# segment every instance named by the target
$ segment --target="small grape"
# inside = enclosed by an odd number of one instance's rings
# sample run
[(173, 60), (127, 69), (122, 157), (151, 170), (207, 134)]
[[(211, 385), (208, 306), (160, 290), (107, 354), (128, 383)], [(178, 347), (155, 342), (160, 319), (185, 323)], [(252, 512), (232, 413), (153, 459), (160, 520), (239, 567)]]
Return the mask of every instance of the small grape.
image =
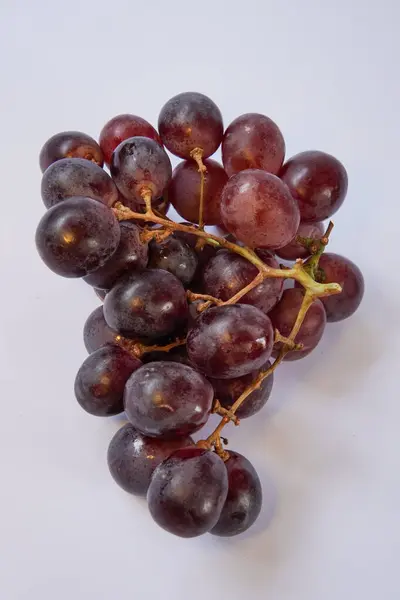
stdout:
[(146, 364), (132, 376), (126, 384), (124, 400), (126, 413), (129, 420), (143, 434), (156, 437), (177, 437), (192, 434), (205, 424), (211, 411), (213, 398), (213, 389), (210, 383), (199, 373), (187, 365), (165, 360)]
[(39, 160), (42, 173), (53, 163), (64, 158), (82, 158), (93, 162), (102, 167), (104, 162), (102, 150), (95, 140), (86, 134), (81, 132), (73, 131), (69, 131), (56, 134), (47, 141), (42, 148)]
[(300, 220), (299, 210), (296, 202), (292, 197), (287, 187), (278, 177), (261, 170), (250, 169), (241, 172), (231, 177), (223, 190), (221, 204), (221, 213), (224, 225), (236, 238), (251, 248), (258, 248), (276, 249), (287, 245), (294, 237), (298, 228)]
[(340, 284), (342, 288), (342, 293), (322, 298), (321, 300), (324, 306), (328, 322), (336, 322), (347, 318), (355, 312), (361, 303), (364, 293), (364, 278), (359, 268), (350, 260), (342, 256), (332, 253), (325, 253), (320, 257), (319, 264), (319, 280), (324, 283), (331, 283), (335, 282)]
[(196, 447), (188, 447), (176, 451), (155, 469), (147, 494), (147, 499), (150, 512), (156, 523), (166, 530), (178, 536), (187, 538), (201, 535), (211, 530), (217, 523), (227, 496), (228, 486), (228, 479), (227, 470), (223, 461), (216, 453)]
[(95, 200), (83, 197), (73, 197), (65, 200), (49, 209), (42, 218), (37, 228), (36, 235), (36, 245), (40, 256), (47, 266), (56, 273), (65, 277), (82, 277), (104, 265), (115, 251), (120, 241), (120, 229), (117, 219), (109, 208)]
[(123, 396), (125, 385), (131, 374), (142, 365), (141, 361), (131, 355), (117, 345), (108, 344), (89, 355), (79, 369), (75, 382), (75, 395), (80, 405), (88, 412), (96, 416), (106, 416), (113, 415), (123, 412), (124, 408), (123, 401)]
[(84, 344), (89, 354), (90, 353), (94, 352), (103, 346), (109, 343), (116, 343), (120, 337), (119, 333), (111, 329), (107, 324), (104, 317), (103, 306), (99, 306), (90, 314), (85, 323), (83, 333)]
[(163, 107), (159, 116), (158, 127), (162, 141), (169, 151), (179, 157), (189, 159), (191, 151), (195, 148), (202, 148), (204, 158), (211, 156), (217, 149), (222, 141), (223, 133), (223, 124), (221, 112), (214, 102), (205, 95), (194, 92), (186, 92), (173, 97)]
[(129, 114), (121, 114), (108, 121), (104, 126), (100, 134), (99, 143), (104, 155), (104, 161), (110, 166), (112, 155), (116, 147), (122, 142), (129, 138), (138, 136), (143, 137), (147, 137), (152, 139), (161, 145), (161, 140), (157, 132), (152, 125), (142, 118), (138, 116)]
[(282, 166), (285, 154), (285, 141), (279, 128), (271, 119), (264, 115), (255, 113), (249, 113), (240, 116), (233, 121), (226, 130), (222, 144), (222, 155), (224, 167), (229, 176), (247, 169), (261, 169), (276, 175)]
[(324, 235), (324, 226), (322, 222), (312, 223), (303, 223), (301, 222), (298, 228), (295, 238), (287, 245), (276, 250), (276, 254), (281, 258), (285, 260), (295, 260), (298, 258), (306, 259), (310, 255), (310, 251), (296, 240), (297, 236), (319, 240)]
[(305, 222), (319, 222), (333, 215), (341, 206), (347, 193), (348, 181), (347, 173), (344, 167), (337, 159), (330, 155), (319, 151), (306, 151), (292, 157), (283, 165), (280, 176), (287, 185), (293, 197), (297, 200), (300, 210), (301, 220)]
[(226, 500), (217, 523), (212, 529), (210, 533), (214, 535), (227, 537), (237, 535), (247, 530), (254, 524), (260, 513), (262, 505), (262, 486), (258, 475), (250, 461), (240, 454), (233, 451), (229, 451), (229, 459), (224, 463), (228, 474), (228, 491)]
[(174, 275), (181, 281), (184, 286), (188, 286), (195, 275), (198, 264), (197, 255), (193, 249), (180, 239), (172, 236), (161, 242), (151, 241), (149, 251), (149, 267), (153, 268), (166, 270)]

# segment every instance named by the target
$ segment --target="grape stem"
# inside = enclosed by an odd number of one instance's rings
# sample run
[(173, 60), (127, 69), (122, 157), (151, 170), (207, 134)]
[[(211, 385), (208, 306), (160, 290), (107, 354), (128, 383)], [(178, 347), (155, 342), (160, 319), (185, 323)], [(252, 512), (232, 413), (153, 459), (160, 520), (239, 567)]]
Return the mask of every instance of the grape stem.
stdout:
[(204, 231), (204, 196), (205, 174), (207, 171), (202, 159), (203, 155), (203, 149), (199, 147), (195, 147), (190, 153), (190, 155), (196, 163), (198, 167), (198, 171), (200, 174), (200, 189), (199, 212), (199, 229)]
[(186, 344), (186, 338), (179, 338), (169, 344), (162, 346), (155, 345), (149, 346), (143, 344), (123, 337), (124, 336), (117, 336), (116, 341), (121, 347), (137, 358), (141, 358), (144, 354), (149, 353), (154, 351), (165, 352), (167, 353), (171, 350), (182, 345)]
[(196, 301), (197, 300), (202, 300), (206, 302), (213, 303), (216, 305), (223, 305), (224, 303), (223, 301), (219, 299), (207, 294), (195, 293), (190, 290), (187, 290), (187, 298), (192, 302)]

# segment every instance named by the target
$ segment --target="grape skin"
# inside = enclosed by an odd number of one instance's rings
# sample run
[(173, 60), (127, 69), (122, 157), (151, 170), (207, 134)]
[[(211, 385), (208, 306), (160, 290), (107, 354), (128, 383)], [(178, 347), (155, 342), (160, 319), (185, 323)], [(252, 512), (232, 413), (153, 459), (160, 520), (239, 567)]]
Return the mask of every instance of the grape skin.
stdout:
[(324, 235), (324, 226), (322, 222), (312, 223), (303, 223), (301, 222), (299, 226), (295, 237), (288, 245), (276, 250), (276, 254), (281, 258), (285, 260), (295, 260), (298, 258), (306, 259), (310, 255), (310, 251), (296, 240), (297, 236), (319, 240)]
[(161, 140), (157, 132), (151, 124), (144, 119), (138, 116), (130, 114), (119, 114), (106, 123), (101, 131), (99, 139), (99, 144), (102, 150), (106, 164), (110, 165), (112, 155), (116, 147), (122, 142), (129, 138), (138, 136), (143, 137), (147, 137), (162, 145)]
[(108, 343), (116, 343), (120, 337), (120, 334), (116, 331), (111, 329), (107, 324), (104, 317), (103, 306), (99, 306), (90, 314), (85, 323), (83, 331), (83, 338), (85, 347), (89, 354), (90, 353), (94, 352)]
[(104, 160), (102, 150), (95, 140), (86, 134), (81, 132), (73, 131), (68, 131), (56, 134), (49, 139), (44, 145), (40, 153), (39, 162), (42, 173), (52, 164), (57, 161), (64, 158), (82, 158), (93, 162), (102, 167)]
[(324, 306), (328, 322), (336, 322), (347, 318), (355, 312), (361, 303), (364, 293), (364, 278), (359, 268), (353, 262), (346, 258), (337, 254), (331, 253), (323, 253), (319, 261), (320, 276), (319, 280), (324, 283), (339, 283), (343, 289), (341, 293), (322, 298), (321, 300)]
[(181, 281), (184, 286), (188, 286), (191, 282), (196, 272), (198, 264), (197, 255), (193, 249), (180, 239), (172, 236), (161, 242), (151, 241), (149, 251), (149, 268), (163, 269), (173, 274)]

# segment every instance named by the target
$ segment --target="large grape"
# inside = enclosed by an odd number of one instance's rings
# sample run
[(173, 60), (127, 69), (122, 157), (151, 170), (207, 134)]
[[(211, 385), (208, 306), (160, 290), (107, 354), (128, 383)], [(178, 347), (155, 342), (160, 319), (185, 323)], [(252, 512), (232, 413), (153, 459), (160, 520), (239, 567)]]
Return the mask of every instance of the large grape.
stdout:
[(161, 145), (161, 140), (157, 132), (152, 125), (142, 118), (138, 116), (130, 114), (120, 114), (107, 122), (104, 126), (100, 134), (99, 143), (104, 155), (104, 160), (109, 166), (112, 155), (116, 147), (122, 142), (129, 138), (138, 136), (151, 138)]
[(84, 344), (88, 352), (91, 353), (97, 350), (108, 343), (116, 343), (120, 337), (120, 334), (116, 331), (111, 329), (107, 324), (104, 317), (103, 306), (99, 306), (90, 314), (85, 323), (83, 333)]
[(149, 267), (161, 269), (168, 271), (177, 277), (181, 281), (183, 285), (188, 286), (194, 277), (198, 265), (198, 261), (196, 253), (192, 248), (179, 238), (171, 236), (161, 242), (151, 241), (149, 251)]
[(42, 259), (48, 267), (56, 273), (65, 277), (82, 277), (104, 265), (115, 251), (120, 241), (120, 229), (117, 219), (109, 208), (95, 200), (83, 197), (76, 197), (67, 199), (48, 210), (39, 223), (36, 233), (36, 246)]
[(176, 451), (155, 469), (147, 494), (147, 499), (150, 512), (156, 523), (168, 531), (178, 536), (187, 538), (201, 535), (211, 530), (217, 523), (227, 496), (228, 486), (228, 479), (227, 470), (222, 459), (216, 453), (196, 447), (188, 447)]
[(221, 213), (224, 225), (236, 238), (251, 248), (264, 248), (273, 249), (282, 247), (288, 244), (294, 237), (298, 228), (300, 220), (300, 213), (296, 202), (292, 197), (287, 186), (277, 177), (262, 170), (250, 169), (241, 172), (231, 177), (223, 190), (221, 204)]
[(102, 167), (104, 162), (102, 150), (95, 140), (86, 134), (81, 132), (73, 131), (68, 131), (56, 134), (47, 141), (42, 148), (39, 159), (40, 167), (43, 173), (52, 163), (64, 158), (82, 158), (93, 162)]
[(301, 222), (298, 228), (295, 238), (287, 245), (276, 250), (276, 254), (281, 258), (287, 260), (295, 260), (298, 258), (306, 258), (310, 255), (310, 251), (303, 245), (296, 241), (297, 236), (319, 240), (324, 235), (324, 226), (322, 222), (312, 223), (303, 223)]
[(363, 276), (359, 268), (350, 260), (342, 256), (332, 253), (325, 253), (320, 257), (319, 266), (320, 271), (319, 276), (320, 281), (324, 283), (330, 283), (335, 282), (340, 284), (342, 288), (342, 293), (333, 295), (321, 299), (326, 312), (328, 322), (336, 322), (347, 318), (353, 314), (357, 309), (361, 302), (364, 294), (364, 281)]
[(144, 434), (156, 437), (175, 437), (188, 435), (200, 429), (208, 419), (211, 410), (214, 392), (211, 384), (199, 373), (187, 365), (165, 360), (146, 364), (131, 377), (127, 383), (124, 398), (126, 414), (130, 422), (140, 431)]

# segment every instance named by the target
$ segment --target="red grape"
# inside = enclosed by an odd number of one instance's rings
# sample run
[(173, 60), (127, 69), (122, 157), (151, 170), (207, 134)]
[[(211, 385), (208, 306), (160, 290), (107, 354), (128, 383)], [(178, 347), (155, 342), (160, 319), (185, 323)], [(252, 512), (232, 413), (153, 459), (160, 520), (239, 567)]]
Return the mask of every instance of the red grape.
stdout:
[(283, 163), (285, 152), (285, 144), (283, 136), (279, 128), (271, 119), (264, 115), (256, 113), (249, 113), (240, 116), (231, 123), (225, 132), (222, 144), (222, 155), (224, 167), (229, 176), (247, 169), (260, 169), (274, 174), (278, 173)]
[(262, 505), (262, 486), (258, 475), (250, 461), (240, 454), (233, 451), (229, 451), (229, 459), (224, 463), (228, 474), (228, 491), (226, 500), (217, 523), (210, 532), (211, 534), (225, 537), (237, 535), (247, 530), (254, 524), (260, 513)]
[(187, 538), (201, 535), (211, 530), (217, 523), (226, 499), (228, 488), (228, 479), (227, 470), (222, 459), (214, 452), (195, 447), (188, 447), (176, 451), (155, 469), (147, 494), (147, 499), (150, 512), (156, 523), (166, 530), (178, 536)]
[(112, 155), (116, 147), (122, 142), (129, 138), (138, 136), (151, 138), (161, 145), (161, 140), (157, 132), (151, 124), (141, 117), (129, 114), (121, 114), (108, 121), (104, 126), (100, 134), (99, 143), (104, 155), (104, 160), (109, 166)]
[(42, 148), (39, 159), (40, 167), (43, 173), (52, 163), (64, 158), (82, 158), (93, 162), (102, 167), (104, 162), (102, 150), (95, 140), (86, 134), (81, 132), (73, 131), (68, 131), (56, 134), (47, 141)]
[(179, 157), (188, 159), (192, 150), (196, 148), (202, 148), (204, 158), (211, 156), (217, 149), (222, 141), (223, 131), (223, 124), (221, 112), (214, 102), (205, 95), (194, 92), (186, 92), (173, 97), (163, 107), (159, 116), (158, 127), (162, 141), (169, 151)]
[(300, 220), (299, 210), (296, 202), (292, 197), (286, 185), (277, 177), (264, 171), (251, 169), (239, 173), (231, 177), (223, 190), (221, 204), (221, 214), (225, 226), (236, 238), (252, 248), (266, 248), (273, 249), (285, 246), (292, 240), (296, 233)]
[[(171, 182), (168, 189), (168, 197), (177, 212), (185, 219), (194, 223), (199, 223), (200, 187), (200, 175), (197, 164), (193, 161), (183, 161), (174, 169)], [(221, 223), (220, 205), (222, 190), (228, 180), (228, 177), (221, 165), (212, 159), (203, 161), (208, 171), (205, 173), (204, 192), (203, 217), (205, 225), (216, 225)]]
[(95, 200), (83, 197), (73, 197), (65, 200), (49, 209), (39, 223), (36, 233), (36, 245), (40, 256), (47, 266), (56, 273), (65, 277), (82, 277), (104, 265), (115, 251), (120, 241), (120, 229), (117, 219), (109, 208)]
[[(309, 308), (306, 314), (305, 318), (295, 339), (295, 343), (302, 343), (303, 347), (301, 350), (291, 351), (286, 354), (285, 360), (296, 360), (307, 356), (317, 345), (321, 339), (326, 325), (326, 317), (324, 307), (320, 299), (316, 299)], [(302, 303), (304, 295), (303, 290), (298, 288), (285, 289), (280, 301), (269, 314), (274, 328), (278, 329), (283, 336), (288, 337), (294, 325)], [(282, 344), (276, 344), (274, 350), (278, 353)]]
[(83, 333), (84, 344), (88, 352), (91, 353), (97, 350), (108, 343), (115, 343), (120, 335), (117, 331), (112, 330), (107, 324), (104, 317), (103, 306), (99, 306), (90, 314), (85, 323)]
[(141, 194), (145, 188), (150, 189), (154, 200), (161, 197), (171, 178), (172, 170), (171, 164), (168, 156), (162, 147), (154, 140), (144, 137), (131, 137), (119, 144), (113, 153), (110, 168), (111, 174), (121, 194), (129, 200), (143, 205), (144, 201)]
[(306, 238), (310, 238), (320, 240), (324, 233), (324, 226), (322, 222), (310, 223), (303, 223), (301, 222), (298, 228), (295, 238), (287, 245), (276, 250), (276, 254), (281, 258), (285, 260), (295, 260), (298, 258), (306, 258), (310, 255), (310, 251), (296, 240), (297, 235), (298, 236)]
[(123, 396), (125, 385), (131, 374), (142, 365), (141, 361), (131, 355), (117, 345), (108, 344), (89, 355), (79, 369), (75, 382), (75, 395), (80, 405), (89, 413), (98, 416), (108, 416), (120, 413), (124, 411)]
[(342, 286), (342, 293), (333, 295), (321, 299), (325, 309), (328, 322), (336, 322), (348, 318), (356, 311), (362, 300), (364, 292), (364, 281), (363, 276), (359, 268), (350, 260), (342, 256), (332, 253), (324, 253), (321, 257), (319, 263), (321, 282), (326, 283), (336, 282)]
[(187, 338), (187, 349), (189, 359), (199, 371), (210, 377), (228, 379), (242, 376), (261, 367), (267, 361), (271, 354), (274, 338), (273, 328), (269, 317), (253, 306), (241, 304), (212, 307), (199, 315)]
[(168, 271), (177, 277), (181, 281), (184, 286), (188, 286), (195, 275), (198, 264), (197, 255), (193, 249), (180, 239), (172, 236), (161, 242), (151, 241), (149, 249), (149, 268), (156, 268)]
[(298, 202), (302, 221), (309, 222), (319, 222), (333, 215), (341, 206), (347, 193), (348, 181), (347, 173), (344, 167), (337, 159), (330, 155), (319, 151), (307, 151), (298, 154), (291, 158), (283, 165), (280, 176), (288, 186), (292, 195)]

